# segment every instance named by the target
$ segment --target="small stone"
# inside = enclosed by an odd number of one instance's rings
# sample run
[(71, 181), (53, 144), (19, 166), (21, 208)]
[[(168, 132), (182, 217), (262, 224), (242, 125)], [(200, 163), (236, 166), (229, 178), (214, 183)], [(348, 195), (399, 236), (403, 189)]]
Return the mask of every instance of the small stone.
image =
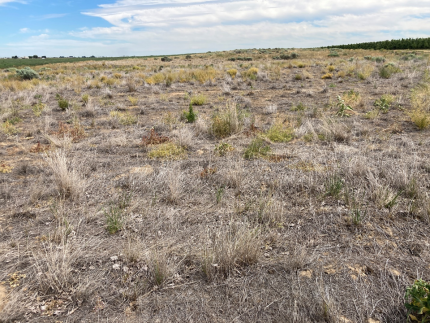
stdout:
[(118, 256), (113, 256), (109, 258), (111, 259), (109, 260), (113, 261), (117, 261), (118, 260)]
[(121, 264), (115, 264), (111, 267), (115, 270), (119, 270), (121, 266), (119, 265)]

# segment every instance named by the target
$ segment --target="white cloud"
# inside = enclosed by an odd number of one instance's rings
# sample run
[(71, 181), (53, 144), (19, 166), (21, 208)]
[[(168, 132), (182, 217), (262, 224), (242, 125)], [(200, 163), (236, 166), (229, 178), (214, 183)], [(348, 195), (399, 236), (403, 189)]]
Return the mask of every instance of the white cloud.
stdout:
[(63, 35), (36, 41), (33, 37), (27, 42), (9, 44), (9, 47), (23, 48), (31, 45), (44, 50), (48, 49), (58, 55), (62, 55), (64, 49), (71, 53), (63, 55), (101, 55), (107, 56), (182, 53), (241, 48), (284, 47), (310, 47), (407, 37), (428, 37), (430, 30), (430, 4), (428, 0), (381, 0), (377, 2), (373, 0), (365, 0), (350, 2), (339, 0), (309, 0), (305, 1), (287, 0), (119, 0), (112, 4), (102, 4), (96, 9), (84, 12), (85, 15), (101, 18), (110, 23), (112, 27), (81, 28), (71, 32), (67, 35), (83, 40), (62, 40)]
[(7, 3), (16, 2), (25, 4), (26, 2), (27, 1), (19, 0), (0, 0), (0, 6), (5, 5)]
[(25, 33), (29, 32), (29, 28), (22, 28), (18, 31), (20, 31), (20, 33)]
[(94, 28), (72, 32), (71, 35), (88, 39), (120, 40), (134, 46), (136, 54), (143, 45), (146, 51), (173, 53), (206, 50), (261, 47), (312, 47), (336, 44), (382, 40), (403, 37), (426, 37), (430, 31), (430, 6), (428, 1), (382, 0), (378, 2), (371, 0), (363, 0), (359, 2), (349, 2), (338, 0), (310, 0), (306, 1), (286, 0), (220, 0), (216, 1), (202, 0), (120, 0), (113, 4), (100, 5), (98, 9), (86, 12), (84, 14), (104, 19), (113, 25), (112, 27)]

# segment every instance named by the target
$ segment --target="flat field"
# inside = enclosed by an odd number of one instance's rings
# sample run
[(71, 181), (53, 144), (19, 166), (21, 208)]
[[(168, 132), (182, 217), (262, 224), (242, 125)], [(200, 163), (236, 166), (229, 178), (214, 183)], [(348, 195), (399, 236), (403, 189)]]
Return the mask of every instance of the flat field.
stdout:
[[(40, 78), (20, 81), (13, 72), (0, 72), (0, 322), (406, 322), (405, 291), (418, 277), (430, 281), (430, 137), (430, 82), (428, 53), (346, 50), (330, 55), (328, 50), (295, 50), (299, 57), (274, 61), (273, 56), (291, 57), (291, 52), (271, 49), (199, 54), (163, 62), (153, 59), (137, 59), (65, 63), (34, 67)], [(251, 57), (252, 61), (228, 59)]]

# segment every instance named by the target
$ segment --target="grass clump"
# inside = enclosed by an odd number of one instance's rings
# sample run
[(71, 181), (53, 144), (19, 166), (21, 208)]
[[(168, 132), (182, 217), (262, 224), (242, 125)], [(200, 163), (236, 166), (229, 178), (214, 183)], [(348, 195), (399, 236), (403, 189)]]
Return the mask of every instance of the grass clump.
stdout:
[(106, 218), (107, 230), (110, 234), (114, 234), (122, 229), (123, 225), (123, 217), (122, 210), (120, 207), (116, 206), (110, 206), (108, 210), (106, 211), (105, 209), (104, 213)]
[(123, 112), (115, 111), (111, 111), (110, 113), (110, 117), (114, 119), (117, 119), (121, 124), (125, 126), (130, 125), (136, 124), (138, 120), (136, 116), (133, 115), (129, 112)]
[(165, 142), (167, 143), (163, 143), (156, 146), (148, 153), (148, 157), (152, 158), (167, 159), (179, 159), (183, 157), (185, 157), (186, 153), (185, 154), (185, 149), (178, 145), (172, 142)]
[(237, 106), (233, 104), (229, 104), (226, 108), (214, 114), (211, 119), (210, 132), (213, 135), (218, 138), (224, 138), (236, 133), (242, 129), (244, 120), (248, 115), (246, 111), (237, 107)]
[(251, 142), (245, 150), (244, 153), (244, 158), (247, 159), (252, 159), (260, 157), (265, 157), (269, 155), (271, 151), (271, 149), (269, 145), (267, 145), (265, 141), (261, 138), (256, 138)]
[(197, 119), (197, 113), (195, 113), (193, 109), (193, 105), (190, 103), (188, 112), (186, 111), (183, 112), (182, 119), (187, 121), (189, 123), (194, 123)]
[(57, 93), (56, 97), (58, 104), (59, 108), (64, 111), (68, 109), (70, 105), (69, 101), (65, 99), (61, 96), (58, 94)]
[(294, 130), (290, 127), (284, 127), (282, 124), (278, 123), (269, 128), (265, 135), (267, 138), (273, 142), (287, 142), (291, 141), (294, 137)]
[(205, 95), (201, 94), (191, 97), (191, 101), (189, 102), (193, 105), (195, 105), (199, 106), (204, 105), (207, 101), (207, 97)]
[(327, 179), (324, 185), (325, 189), (325, 196), (339, 197), (344, 185), (343, 180), (337, 175), (333, 175)]

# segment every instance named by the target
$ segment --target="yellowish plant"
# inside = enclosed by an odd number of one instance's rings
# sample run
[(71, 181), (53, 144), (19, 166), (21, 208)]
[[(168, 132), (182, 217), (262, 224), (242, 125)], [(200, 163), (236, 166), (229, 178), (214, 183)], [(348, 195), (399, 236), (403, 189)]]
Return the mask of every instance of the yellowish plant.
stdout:
[(270, 140), (274, 142), (286, 142), (291, 141), (294, 137), (294, 131), (292, 127), (286, 127), (281, 124), (282, 123), (278, 123), (269, 128), (270, 129), (266, 132), (265, 136)]
[(178, 159), (186, 157), (186, 153), (184, 148), (172, 142), (166, 142), (166, 143), (155, 145), (148, 154), (148, 157), (152, 158), (169, 159)]
[(418, 129), (423, 130), (428, 128), (430, 124), (430, 113), (429, 113), (423, 109), (413, 109), (409, 114), (410, 117), (412, 121), (418, 128)]
[(117, 79), (121, 79), (122, 78), (122, 74), (118, 73), (116, 73), (112, 76)]
[(8, 120), (6, 120), (2, 125), (2, 130), (5, 134), (10, 136), (13, 135), (17, 134), (19, 132), (17, 128)]
[(131, 105), (136, 106), (138, 102), (138, 98), (133, 97), (129, 96), (128, 98), (131, 104)]
[(325, 79), (332, 79), (333, 78), (333, 74), (331, 73), (327, 73), (325, 74), (320, 78)]
[(138, 120), (137, 121), (137, 117), (133, 115), (129, 112), (111, 111), (110, 113), (110, 117), (114, 119), (116, 119), (123, 125), (129, 125), (136, 124)]
[(332, 72), (335, 71), (335, 66), (331, 65), (329, 65), (328, 67), (327, 65), (327, 70), (328, 72)]
[(375, 68), (373, 65), (367, 64), (363, 64), (357, 68), (357, 77), (362, 80), (364, 80), (368, 78), (371, 75)]
[(36, 117), (40, 117), (41, 114), (43, 109), (47, 106), (41, 102), (40, 102), (38, 103), (32, 107), (33, 112)]
[(230, 69), (228, 70), (227, 71), (227, 72), (231, 77), (233, 80), (236, 76), (238, 71), (236, 70), (238, 69)]

